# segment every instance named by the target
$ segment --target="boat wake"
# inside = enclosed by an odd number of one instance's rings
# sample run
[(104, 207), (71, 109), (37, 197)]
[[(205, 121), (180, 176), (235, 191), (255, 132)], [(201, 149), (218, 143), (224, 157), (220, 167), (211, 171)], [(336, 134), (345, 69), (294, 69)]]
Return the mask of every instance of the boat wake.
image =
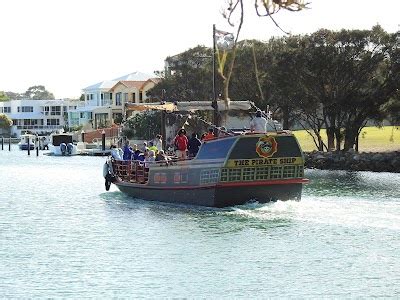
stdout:
[(318, 197), (305, 197), (300, 201), (280, 201), (263, 204), (255, 202), (248, 203), (244, 205), (233, 207), (229, 214), (247, 218), (252, 218), (273, 221), (280, 220), (313, 223), (330, 226), (340, 226), (356, 228), (376, 228), (400, 231), (400, 203), (394, 201), (384, 202), (356, 199), (349, 197), (338, 197), (334, 196)]

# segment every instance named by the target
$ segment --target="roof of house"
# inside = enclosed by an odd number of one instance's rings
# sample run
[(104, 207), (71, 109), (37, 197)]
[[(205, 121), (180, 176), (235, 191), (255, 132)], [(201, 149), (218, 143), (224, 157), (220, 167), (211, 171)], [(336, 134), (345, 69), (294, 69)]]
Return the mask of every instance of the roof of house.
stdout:
[(131, 73), (115, 79), (112, 80), (115, 81), (145, 81), (155, 76), (144, 73), (136, 71), (132, 73)]
[(134, 87), (138, 89), (141, 89), (143, 87), (144, 83), (148, 82), (146, 81), (120, 81), (123, 85), (129, 88)]
[(83, 89), (83, 91), (98, 90), (108, 90), (112, 88), (117, 82), (118, 81), (103, 81), (98, 83), (97, 83), (93, 85), (87, 87)]
[(154, 81), (152, 82), (157, 83), (158, 78), (154, 78), (154, 75), (151, 75), (136, 71), (136, 72), (131, 73), (115, 79), (103, 81), (87, 87), (83, 89), (83, 91), (100, 90), (107, 91), (114, 87), (118, 82), (122, 82), (127, 86), (126, 82), (141, 82), (141, 84), (139, 88), (137, 85), (133, 85), (139, 89), (143, 86), (143, 84), (149, 80)]

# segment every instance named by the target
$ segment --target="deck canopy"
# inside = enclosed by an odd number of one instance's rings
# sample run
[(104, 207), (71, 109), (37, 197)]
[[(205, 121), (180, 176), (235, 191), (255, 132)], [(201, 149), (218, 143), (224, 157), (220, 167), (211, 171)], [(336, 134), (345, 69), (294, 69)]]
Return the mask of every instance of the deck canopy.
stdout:
[[(174, 102), (176, 103), (168, 102), (163, 104), (157, 103), (143, 103), (139, 104), (131, 103), (126, 104), (126, 111), (136, 111), (157, 110), (161, 110), (173, 112), (185, 112), (204, 111), (210, 111), (214, 110), (212, 105), (212, 101), (186, 101), (184, 102)], [(218, 105), (218, 110), (221, 111), (232, 110), (236, 110), (247, 111), (252, 109), (252, 105), (250, 101), (231, 101), (229, 107), (226, 106), (224, 101), (217, 101)]]

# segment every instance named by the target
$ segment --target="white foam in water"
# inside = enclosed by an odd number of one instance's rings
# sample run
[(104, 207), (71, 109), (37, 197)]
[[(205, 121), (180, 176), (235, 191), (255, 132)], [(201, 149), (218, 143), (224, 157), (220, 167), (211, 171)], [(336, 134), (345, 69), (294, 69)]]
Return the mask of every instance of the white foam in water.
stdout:
[(400, 230), (400, 204), (395, 201), (386, 202), (382, 201), (373, 201), (343, 197), (330, 196), (322, 197), (313, 196), (311, 197), (305, 197), (300, 201), (279, 201), (265, 204), (253, 203), (235, 207), (231, 213), (252, 218), (271, 220), (282, 219), (282, 218), (314, 223), (335, 225), (360, 228), (365, 227), (382, 228), (394, 230)]

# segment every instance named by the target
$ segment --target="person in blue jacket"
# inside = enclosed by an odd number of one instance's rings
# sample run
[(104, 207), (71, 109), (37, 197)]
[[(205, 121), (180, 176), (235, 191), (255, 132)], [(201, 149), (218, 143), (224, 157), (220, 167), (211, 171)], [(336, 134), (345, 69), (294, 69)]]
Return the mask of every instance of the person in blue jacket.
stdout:
[(126, 140), (125, 145), (123, 149), (123, 160), (131, 160), (132, 158), (133, 153), (132, 149), (129, 144), (129, 140)]

